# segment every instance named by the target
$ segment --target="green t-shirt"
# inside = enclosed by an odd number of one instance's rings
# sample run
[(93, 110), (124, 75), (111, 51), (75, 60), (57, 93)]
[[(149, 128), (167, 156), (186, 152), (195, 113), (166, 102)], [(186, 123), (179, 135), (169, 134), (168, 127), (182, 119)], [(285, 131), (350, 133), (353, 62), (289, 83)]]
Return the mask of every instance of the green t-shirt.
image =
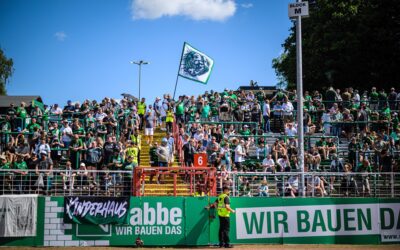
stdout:
[(203, 118), (208, 118), (209, 116), (210, 111), (210, 107), (208, 104), (204, 106), (202, 110), (201, 115)]
[(246, 130), (241, 130), (240, 133), (242, 135), (247, 135), (245, 136), (251, 135), (251, 131), (248, 129)]
[(85, 131), (83, 127), (78, 128), (80, 129), (73, 130), (73, 134), (84, 135), (85, 135)]
[(41, 126), (38, 124), (36, 123), (32, 124), (32, 123), (28, 125), (27, 128), (30, 133), (33, 133), (35, 129), (35, 128), (39, 128), (37, 129), (39, 130)]
[(213, 105), (215, 104), (211, 105), (211, 112), (212, 116), (218, 116), (219, 114), (219, 110), (218, 105)]
[(371, 92), (370, 95), (370, 99), (374, 101), (375, 101), (379, 100), (379, 94), (376, 92)]
[(319, 140), (314, 144), (318, 147), (321, 147), (326, 146), (326, 141), (323, 141)]
[(25, 161), (20, 162), (16, 161), (15, 163), (14, 161), (14, 165), (13, 168), (19, 170), (26, 170), (28, 169), (27, 165)]
[(22, 107), (18, 107), (17, 109), (17, 113), (18, 117), (22, 118), (26, 118), (27, 114), (27, 113), (26, 109)]
[(5, 164), (0, 163), (0, 169), (10, 169), (10, 164), (9, 163), (5, 163)]
[(176, 115), (183, 115), (184, 113), (184, 106), (183, 102), (179, 102), (176, 107)]

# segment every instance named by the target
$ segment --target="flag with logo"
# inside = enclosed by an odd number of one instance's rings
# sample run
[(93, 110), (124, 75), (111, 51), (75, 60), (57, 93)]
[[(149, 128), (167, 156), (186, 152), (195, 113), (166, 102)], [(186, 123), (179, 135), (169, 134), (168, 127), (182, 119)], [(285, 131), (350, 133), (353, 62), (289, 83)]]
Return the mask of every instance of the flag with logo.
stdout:
[(205, 84), (207, 84), (212, 71), (214, 65), (214, 61), (208, 56), (202, 52), (196, 49), (187, 43), (185, 41), (183, 48), (180, 65), (179, 72), (179, 76), (195, 81)]

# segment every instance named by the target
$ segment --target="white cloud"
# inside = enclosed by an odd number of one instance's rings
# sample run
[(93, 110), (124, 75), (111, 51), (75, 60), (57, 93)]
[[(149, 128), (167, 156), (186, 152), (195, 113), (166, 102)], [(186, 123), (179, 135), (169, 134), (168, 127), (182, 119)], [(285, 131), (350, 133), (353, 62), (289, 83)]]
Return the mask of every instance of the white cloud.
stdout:
[(247, 8), (245, 9), (249, 8), (252, 8), (253, 6), (253, 4), (251, 3), (245, 3), (241, 4), (242, 9), (243, 8)]
[(63, 41), (67, 38), (67, 34), (66, 33), (62, 31), (59, 31), (54, 34), (54, 35), (58, 41)]
[(236, 8), (235, 0), (133, 0), (131, 6), (133, 19), (156, 19), (165, 16), (175, 16), (179, 15), (188, 17), (194, 20), (203, 20), (222, 21), (234, 15)]

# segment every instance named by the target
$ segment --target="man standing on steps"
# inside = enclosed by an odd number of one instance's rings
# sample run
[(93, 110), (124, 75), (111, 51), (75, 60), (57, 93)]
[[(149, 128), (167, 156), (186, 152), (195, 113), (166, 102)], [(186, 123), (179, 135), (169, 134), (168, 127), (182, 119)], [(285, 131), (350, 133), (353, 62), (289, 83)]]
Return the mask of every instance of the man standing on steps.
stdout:
[(141, 102), (139, 102), (137, 106), (138, 114), (140, 118), (140, 122), (139, 129), (142, 130), (143, 130), (143, 126), (144, 120), (143, 118), (145, 114), (146, 110), (145, 98), (143, 98), (142, 97)]
[(139, 129), (137, 128), (136, 127), (133, 135), (131, 135), (131, 142), (135, 145), (137, 145), (138, 151), (138, 165), (139, 167), (141, 162), (140, 160), (141, 148), (141, 144), (142, 138), (140, 134), (139, 133)]
[(147, 144), (151, 145), (153, 142), (154, 128), (156, 123), (156, 119), (154, 113), (155, 112), (151, 109), (149, 109), (144, 117), (145, 123), (146, 123), (145, 128), (145, 132), (146, 140)]
[(229, 235), (230, 227), (230, 212), (235, 213), (235, 209), (234, 211), (230, 206), (230, 200), (229, 196), (230, 192), (230, 188), (226, 186), (224, 187), (223, 188), (223, 193), (219, 195), (217, 200), (216, 200), (212, 206), (217, 208), (218, 215), (220, 224), (219, 231), (219, 247), (231, 248), (233, 247), (230, 243)]

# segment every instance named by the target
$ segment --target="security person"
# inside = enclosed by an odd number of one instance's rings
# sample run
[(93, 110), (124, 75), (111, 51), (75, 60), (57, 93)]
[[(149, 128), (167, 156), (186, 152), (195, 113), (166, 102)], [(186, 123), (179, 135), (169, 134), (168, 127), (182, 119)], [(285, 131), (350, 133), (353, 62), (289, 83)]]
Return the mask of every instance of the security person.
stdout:
[(145, 114), (146, 108), (145, 98), (143, 98), (140, 100), (142, 101), (137, 104), (137, 108), (138, 114), (140, 118), (140, 122), (139, 129), (142, 130), (143, 130), (143, 127), (144, 119), (143, 119)]
[(229, 242), (230, 219), (229, 218), (231, 212), (235, 214), (235, 210), (233, 210), (230, 206), (230, 197), (229, 199), (230, 188), (226, 186), (224, 187), (223, 188), (223, 193), (218, 196), (218, 198), (213, 205), (217, 208), (219, 220), (220, 221), (219, 236), (219, 247), (231, 248), (233, 247)]

